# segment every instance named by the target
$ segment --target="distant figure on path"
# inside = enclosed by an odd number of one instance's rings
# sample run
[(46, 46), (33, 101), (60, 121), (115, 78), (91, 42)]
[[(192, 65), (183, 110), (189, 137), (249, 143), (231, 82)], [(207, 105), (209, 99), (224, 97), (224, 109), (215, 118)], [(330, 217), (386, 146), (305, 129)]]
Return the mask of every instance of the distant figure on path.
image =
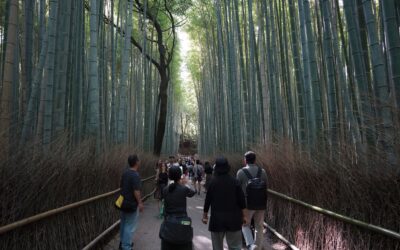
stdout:
[(211, 205), (211, 216), (209, 226), (209, 230), (211, 234), (213, 250), (223, 250), (223, 241), (225, 236), (229, 249), (230, 250), (241, 250), (242, 244), (242, 232), (241, 234), (242, 225), (246, 223), (246, 208), (245, 197), (240, 184), (238, 180), (231, 176), (229, 174), (230, 167), (227, 160), (223, 157), (216, 158), (215, 170), (215, 175), (211, 181), (206, 196), (204, 207), (204, 212), (202, 222), (207, 225), (208, 221), (208, 212)]
[[(246, 199), (246, 204), (248, 211), (248, 222), (241, 228), (245, 239), (247, 248), (252, 250), (254, 249), (263, 250), (263, 226), (266, 206), (267, 194), (267, 176), (265, 170), (255, 164), (256, 158), (256, 153), (250, 151), (245, 154), (244, 163), (245, 161), (246, 166), (239, 170), (237, 174), (237, 178), (241, 184), (243, 192), (245, 193)], [(251, 219), (254, 219), (255, 227), (255, 241), (250, 228)]]
[(143, 204), (141, 198), (141, 180), (139, 175), (138, 170), (140, 163), (139, 159), (137, 155), (130, 155), (128, 158), (128, 162), (129, 166), (124, 172), (121, 178), (120, 187), (121, 189), (120, 194), (124, 197), (124, 201), (131, 206), (127, 211), (121, 211), (120, 234), (120, 249), (125, 250), (131, 250), (133, 247), (132, 239), (135, 231), (137, 227), (139, 212), (143, 212)]
[(189, 178), (190, 180), (192, 179), (194, 174), (193, 173), (193, 167), (194, 167), (191, 160), (189, 158), (187, 165), (189, 174)]
[(157, 191), (156, 193), (155, 191), (155, 199), (159, 200), (158, 201), (158, 207), (160, 212), (159, 217), (162, 217), (162, 207), (160, 207), (160, 202), (162, 199), (162, 192), (164, 189), (168, 184), (168, 175), (167, 171), (166, 164), (162, 162), (160, 162), (159, 165), (159, 170), (156, 172), (158, 173), (156, 177)]
[[(169, 186), (165, 187), (162, 193), (164, 201), (164, 216), (165, 220), (174, 221), (178, 221), (182, 218), (187, 217), (187, 206), (186, 197), (193, 197), (196, 192), (186, 185), (185, 179), (181, 179), (182, 175), (181, 167), (177, 166), (172, 166), (168, 172), (169, 179), (173, 181)], [(176, 242), (168, 241), (167, 239), (163, 239), (160, 231), (161, 245), (161, 250), (193, 250), (192, 238), (188, 239), (184, 239), (180, 238), (179, 240), (184, 241), (184, 243), (178, 244)], [(184, 237), (181, 235), (175, 235), (175, 237)]]
[(175, 156), (171, 155), (170, 157), (169, 155), (169, 164), (167, 164), (167, 167), (168, 169), (173, 166), (179, 166), (179, 164), (178, 164), (176, 159)]
[(204, 169), (202, 165), (201, 164), (200, 160), (196, 160), (196, 163), (194, 167), (193, 166), (194, 178), (194, 184), (195, 190), (200, 196), (201, 190), (201, 184), (204, 172)]

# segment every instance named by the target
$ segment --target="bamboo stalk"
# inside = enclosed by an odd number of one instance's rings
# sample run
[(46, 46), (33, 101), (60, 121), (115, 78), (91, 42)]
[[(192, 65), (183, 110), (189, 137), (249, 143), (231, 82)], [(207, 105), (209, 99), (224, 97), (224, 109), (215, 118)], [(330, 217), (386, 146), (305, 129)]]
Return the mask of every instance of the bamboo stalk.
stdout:
[[(91, 203), (100, 199), (106, 198), (111, 196), (119, 192), (120, 190), (121, 189), (116, 189), (116, 190), (109, 192), (96, 196), (74, 203), (61, 207), (54, 209), (35, 215), (15, 222), (4, 226), (0, 227), (0, 235), (2, 235), (15, 229), (20, 228), (32, 223), (49, 217), (81, 206), (87, 204)], [(145, 182), (154, 178), (155, 178), (155, 175), (152, 176), (142, 180), (142, 182)], [(143, 197), (143, 200), (145, 200), (152, 195), (150, 194)]]
[(400, 240), (400, 234), (397, 232), (378, 226), (374, 225), (355, 219), (327, 210), (307, 203), (293, 198), (273, 190), (268, 189), (268, 193), (280, 198), (300, 205), (322, 214), (327, 215), (350, 224), (358, 226), (368, 230), (372, 231), (391, 237), (395, 239)]

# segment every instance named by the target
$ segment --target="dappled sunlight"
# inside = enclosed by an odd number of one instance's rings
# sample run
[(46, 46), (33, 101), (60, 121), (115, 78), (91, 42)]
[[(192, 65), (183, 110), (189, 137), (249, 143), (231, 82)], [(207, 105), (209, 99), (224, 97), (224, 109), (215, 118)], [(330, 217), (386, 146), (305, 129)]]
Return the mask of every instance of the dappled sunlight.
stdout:
[(296, 243), (299, 248), (303, 250), (314, 250), (315, 248), (313, 244), (313, 240), (308, 237), (310, 237), (308, 233), (307, 233), (301, 228), (297, 228), (295, 238)]
[(300, 227), (297, 228), (295, 233), (296, 245), (300, 249), (311, 250), (318, 249), (322, 242), (324, 249), (351, 249), (350, 245), (349, 245), (347, 240), (345, 239), (343, 234), (346, 234), (343, 227), (343, 224), (333, 221), (327, 221), (323, 222), (322, 221), (324, 230), (314, 231), (310, 231), (306, 232), (304, 228)]
[(194, 242), (195, 249), (212, 249), (212, 244), (211, 239), (204, 236), (198, 235), (200, 236), (194, 236), (193, 242)]
[(278, 250), (286, 250), (287, 248), (287, 246), (285, 244), (281, 243), (274, 243), (271, 247), (273, 248), (271, 249)]

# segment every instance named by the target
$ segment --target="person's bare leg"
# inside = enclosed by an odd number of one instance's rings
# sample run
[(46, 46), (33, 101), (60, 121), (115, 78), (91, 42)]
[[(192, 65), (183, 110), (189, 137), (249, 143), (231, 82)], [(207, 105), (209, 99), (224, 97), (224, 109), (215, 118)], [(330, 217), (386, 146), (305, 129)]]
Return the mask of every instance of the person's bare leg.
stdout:
[(257, 250), (263, 250), (263, 228), (264, 230), (263, 224), (264, 220), (265, 212), (264, 210), (257, 210), (254, 214), (254, 219), (256, 232), (255, 235), (255, 243), (257, 246)]
[(200, 195), (201, 191), (201, 182), (199, 180), (198, 185), (198, 190), (200, 191), (198, 191)]

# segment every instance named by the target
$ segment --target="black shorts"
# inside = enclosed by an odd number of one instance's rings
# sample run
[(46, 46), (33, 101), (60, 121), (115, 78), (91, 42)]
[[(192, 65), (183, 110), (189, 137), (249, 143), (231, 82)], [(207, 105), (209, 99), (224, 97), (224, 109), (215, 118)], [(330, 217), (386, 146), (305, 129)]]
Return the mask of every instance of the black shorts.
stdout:
[(196, 177), (194, 178), (195, 182), (201, 182), (202, 181), (202, 177)]

